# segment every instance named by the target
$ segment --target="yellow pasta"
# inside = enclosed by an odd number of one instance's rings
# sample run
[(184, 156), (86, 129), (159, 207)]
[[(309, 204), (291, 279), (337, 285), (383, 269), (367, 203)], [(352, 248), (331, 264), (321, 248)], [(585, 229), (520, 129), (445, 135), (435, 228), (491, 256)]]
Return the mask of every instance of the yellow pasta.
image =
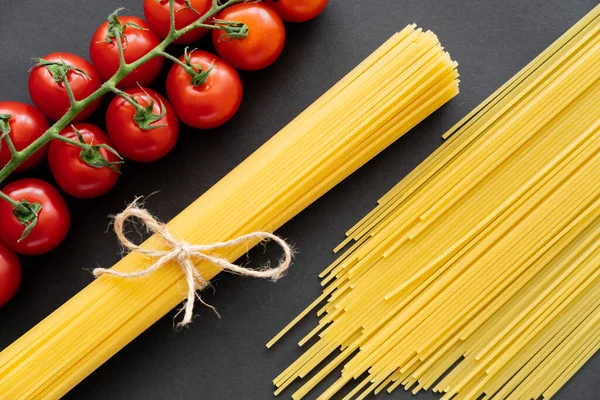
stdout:
[[(423, 32), (411, 25), (394, 36), (274, 137), (167, 225), (172, 235), (191, 243), (211, 243), (223, 241), (254, 231), (274, 231), (458, 93), (457, 66), (444, 51), (433, 33)], [(174, 265), (159, 270), (147, 277), (125, 280), (103, 276), (95, 281), (0, 354), (0, 397), (8, 399), (58, 399), (156, 321), (179, 304), (185, 296), (179, 288), (185, 286), (182, 270)], [(151, 262), (135, 252), (127, 256), (112, 268), (118, 271), (132, 272)], [(208, 281), (220, 271), (213, 265), (202, 263), (196, 268)], [(235, 260), (247, 250), (245, 244), (219, 254), (229, 260)], [(153, 236), (143, 246), (150, 248), (164, 248), (160, 240)]]
[[(278, 395), (297, 379), (311, 376), (292, 396), (301, 399), (341, 365), (341, 376), (320, 394), (319, 399), (329, 399), (345, 387), (347, 398), (358, 398), (401, 386), (414, 392), (431, 389), (442, 394), (442, 399), (525, 399), (550, 398), (600, 346), (600, 179), (600, 5), (443, 136), (449, 140), (380, 200), (378, 206), (347, 233), (348, 238), (335, 250), (348, 249), (321, 274), (325, 292), (300, 315), (304, 316), (321, 304), (319, 325), (299, 343), (318, 337), (302, 356), (273, 381)], [(294, 320), (267, 345), (272, 347), (300, 318)]]

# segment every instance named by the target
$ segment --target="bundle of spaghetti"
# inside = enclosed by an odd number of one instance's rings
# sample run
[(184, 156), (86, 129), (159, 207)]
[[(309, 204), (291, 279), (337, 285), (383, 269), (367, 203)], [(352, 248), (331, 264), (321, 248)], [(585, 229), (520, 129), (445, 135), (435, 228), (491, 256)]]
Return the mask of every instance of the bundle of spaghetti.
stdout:
[[(395, 35), (275, 136), (168, 224), (171, 234), (190, 243), (207, 244), (225, 241), (255, 231), (274, 231), (458, 93), (456, 64), (443, 49), (433, 33), (422, 31), (411, 25)], [(174, 264), (157, 270), (149, 276), (126, 280), (107, 276), (100, 277), (0, 354), (0, 397), (8, 399), (59, 398), (184, 299), (185, 280), (181, 268)], [(137, 271), (152, 262), (136, 252), (123, 257), (112, 269), (122, 272)], [(241, 245), (217, 253), (231, 262), (244, 254), (249, 246)], [(208, 281), (220, 271), (217, 266), (199, 262), (196, 269)], [(158, 237), (154, 236), (144, 243), (144, 248), (163, 249), (165, 245)]]
[(447, 142), (379, 201), (378, 206), (347, 233), (348, 237), (336, 250), (349, 248), (321, 274), (324, 292), (267, 345), (271, 346), (299, 321), (318, 305), (319, 324), (301, 340), (300, 345), (313, 344), (274, 381), (277, 395), (299, 378), (308, 378), (293, 395), (294, 400), (304, 397), (340, 366), (342, 375), (318, 397), (325, 400), (339, 393), (358, 399), (400, 386), (415, 393), (428, 388), (443, 393), (442, 399), (509, 399), (550, 398), (600, 347), (600, 201), (600, 41), (600, 6), (596, 8), (446, 134)]

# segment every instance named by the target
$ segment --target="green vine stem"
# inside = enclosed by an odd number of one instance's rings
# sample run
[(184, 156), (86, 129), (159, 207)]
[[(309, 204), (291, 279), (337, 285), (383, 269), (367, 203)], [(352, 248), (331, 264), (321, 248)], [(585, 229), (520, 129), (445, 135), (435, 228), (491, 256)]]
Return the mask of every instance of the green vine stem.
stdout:
[[(24, 149), (20, 151), (13, 150), (12, 143), (7, 135), (3, 138), (11, 148), (12, 158), (0, 171), (0, 184), (26, 160), (33, 154), (41, 149), (52, 140), (60, 139), (59, 133), (70, 124), (78, 114), (92, 103), (106, 94), (117, 90), (116, 85), (138, 67), (158, 56), (164, 56), (166, 48), (177, 39), (192, 30), (200, 28), (211, 29), (229, 29), (233, 26), (238, 27), (240, 23), (235, 23), (216, 25), (205, 24), (205, 22), (227, 7), (248, 0), (213, 0), (211, 9), (195, 22), (179, 30), (175, 28), (175, 0), (169, 0), (170, 12), (170, 32), (166, 38), (150, 52), (136, 61), (129, 64), (121, 56), (121, 65), (117, 72), (97, 90), (86, 98), (81, 100), (75, 100), (67, 79), (65, 79), (65, 87), (71, 100), (71, 106), (62, 118), (51, 126), (44, 134)], [(116, 28), (111, 30), (115, 38), (121, 54), (123, 50), (123, 44), (121, 40), (121, 32)], [(0, 191), (0, 199), (8, 201), (17, 209), (22, 205)]]
[(8, 196), (1, 191), (0, 192), (0, 198), (10, 203), (13, 207), (14, 208), (18, 207), (20, 203), (17, 201)]

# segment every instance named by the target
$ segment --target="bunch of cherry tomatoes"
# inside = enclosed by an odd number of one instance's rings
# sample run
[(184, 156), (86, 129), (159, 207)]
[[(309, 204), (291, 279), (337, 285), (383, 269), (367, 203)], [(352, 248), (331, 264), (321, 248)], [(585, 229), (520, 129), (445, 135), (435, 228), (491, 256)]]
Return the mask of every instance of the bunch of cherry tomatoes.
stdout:
[[(235, 21), (248, 27), (245, 37), (230, 38), (225, 30), (212, 29), (212, 39), (218, 56), (202, 50), (187, 51), (170, 69), (166, 83), (166, 97), (147, 87), (154, 82), (162, 70), (164, 58), (159, 56), (145, 63), (121, 80), (106, 113), (106, 132), (94, 125), (83, 122), (99, 108), (101, 99), (96, 100), (75, 117), (72, 124), (60, 133), (63, 139), (55, 141), (28, 157), (15, 172), (21, 173), (41, 164), (46, 158), (57, 185), (67, 194), (77, 198), (92, 198), (105, 194), (114, 186), (120, 174), (122, 158), (140, 162), (152, 162), (163, 157), (174, 148), (179, 134), (179, 120), (192, 127), (206, 130), (222, 125), (232, 118), (240, 106), (242, 95), (242, 83), (236, 70), (259, 70), (272, 64), (282, 52), (285, 41), (285, 27), (283, 21), (302, 22), (314, 18), (324, 10), (328, 0), (266, 0), (262, 2), (239, 3), (225, 9), (212, 21), (204, 22)], [(71, 98), (64, 82), (66, 78), (75, 100), (83, 100), (98, 89), (119, 70), (120, 55), (113, 31), (119, 29), (125, 62), (132, 63), (153, 50), (170, 33), (169, 0), (144, 0), (145, 20), (134, 16), (120, 16), (116, 11), (95, 31), (90, 44), (91, 63), (76, 55), (68, 53), (53, 53), (39, 59), (31, 71), (28, 84), (30, 97), (35, 106), (11, 101), (0, 102), (0, 138), (8, 136), (17, 152), (24, 149), (50, 129), (48, 120), (57, 121), (70, 110)], [(56, 248), (65, 238), (70, 226), (70, 215), (61, 193), (52, 185), (39, 179), (25, 178), (9, 183), (1, 191), (10, 198), (39, 209), (38, 219), (24, 238), (24, 224), (15, 205), (0, 199), (0, 307), (15, 295), (21, 280), (20, 262), (16, 254), (39, 255)], [(175, 24), (177, 29), (183, 29), (211, 10), (212, 0), (175, 0)], [(191, 44), (209, 33), (209, 29), (195, 29), (174, 41), (179, 44)], [(0, 139), (0, 169), (12, 159), (8, 141)]]

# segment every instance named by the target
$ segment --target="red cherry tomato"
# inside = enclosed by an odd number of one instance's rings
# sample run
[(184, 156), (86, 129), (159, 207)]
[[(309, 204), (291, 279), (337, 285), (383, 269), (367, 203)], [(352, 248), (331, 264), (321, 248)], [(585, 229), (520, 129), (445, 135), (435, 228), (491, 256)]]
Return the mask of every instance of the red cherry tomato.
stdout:
[(21, 279), (21, 266), (18, 258), (16, 254), (4, 244), (0, 241), (0, 307), (6, 304), (16, 293), (20, 285)]
[[(119, 159), (115, 154), (105, 148), (97, 148), (86, 151), (76, 145), (55, 139), (50, 145), (49, 156), (49, 165), (52, 173), (59, 187), (69, 195), (79, 198), (93, 198), (104, 194), (112, 188), (118, 179), (119, 173), (115, 170), (120, 170), (118, 163)], [(75, 125), (75, 129), (80, 133), (86, 143), (93, 146), (104, 144), (113, 147), (109, 137), (99, 128), (91, 124), (84, 123)], [(108, 166), (94, 167), (85, 161), (86, 157), (91, 157), (99, 154), (107, 161), (112, 164), (112, 168)], [(62, 130), (61, 135), (78, 142), (80, 140), (72, 126)]]
[[(209, 129), (222, 125), (232, 118), (240, 106), (242, 98), (242, 83), (236, 70), (215, 55), (205, 51), (193, 51), (190, 55), (191, 64), (201, 67), (204, 72), (212, 67), (204, 84), (196, 86), (192, 83), (192, 77), (178, 64), (173, 65), (167, 77), (166, 87), (167, 95), (179, 117), (183, 122), (193, 127), (201, 129)], [(184, 62), (184, 56), (180, 59)]]
[(179, 123), (175, 111), (169, 102), (161, 95), (150, 89), (137, 87), (124, 91), (146, 109), (153, 101), (153, 114), (161, 115), (161, 104), (164, 109), (165, 115), (157, 121), (152, 123), (149, 130), (142, 129), (134, 120), (136, 113), (134, 106), (120, 96), (116, 96), (111, 102), (107, 110), (106, 123), (107, 130), (117, 150), (123, 157), (140, 162), (150, 162), (160, 159), (172, 150), (176, 143), (179, 132)]
[[(170, 13), (168, 0), (144, 0), (144, 14), (148, 23), (152, 29), (159, 37), (164, 38), (168, 36), (170, 29)], [(190, 9), (184, 0), (175, 0), (175, 25), (177, 29), (181, 29), (196, 21), (210, 10), (212, 5), (212, 0), (190, 0), (190, 4), (197, 13)], [(190, 44), (202, 38), (208, 33), (208, 29), (196, 29), (187, 33), (175, 41), (176, 44)], [(206, 24), (211, 21), (205, 21)]]
[(328, 0), (266, 0), (266, 3), (272, 6), (277, 12), (283, 20), (290, 22), (304, 22), (312, 19), (319, 15), (324, 10), (328, 3)]
[[(132, 63), (147, 54), (159, 44), (160, 40), (145, 21), (139, 18), (131, 16), (119, 16), (118, 20), (124, 28), (122, 41), (126, 63)], [(91, 58), (100, 75), (105, 81), (110, 79), (118, 70), (120, 63), (118, 46), (114, 38), (107, 42), (109, 24), (107, 20), (98, 28), (93, 36), (90, 47)], [(143, 86), (151, 84), (160, 74), (164, 61), (162, 57), (155, 57), (133, 71), (117, 85), (121, 88), (135, 87), (138, 83)], [(130, 24), (138, 25), (140, 29)]]
[(24, 255), (39, 255), (50, 251), (57, 247), (64, 239), (69, 229), (70, 223), (70, 214), (64, 201), (57, 189), (42, 180), (30, 178), (26, 178), (14, 182), (6, 186), (3, 190), (4, 194), (19, 202), (25, 200), (32, 204), (38, 204), (42, 207), (38, 214), (38, 221), (26, 238), (20, 240), (24, 230), (24, 226), (17, 218), (13, 212), (13, 205), (5, 200), (0, 201), (0, 239), (13, 250)]
[(285, 28), (281, 17), (270, 7), (262, 3), (240, 3), (227, 8), (220, 13), (217, 18), (223, 20), (241, 22), (248, 26), (248, 37), (233, 40), (221, 37), (226, 34), (223, 30), (213, 30), (213, 42), (217, 52), (222, 58), (236, 68), (244, 70), (257, 70), (262, 69), (270, 65), (278, 58), (282, 51), (285, 43)]
[[(69, 98), (64, 83), (55, 81), (55, 78), (47, 66), (35, 66), (31, 71), (28, 83), (30, 97), (38, 109), (51, 120), (57, 121), (66, 113), (70, 106)], [(85, 72), (85, 73), (72, 70), (68, 73), (67, 78), (76, 100), (81, 100), (87, 97), (97, 90), (102, 84), (100, 77), (92, 65), (81, 57), (73, 54), (60, 52), (47, 55), (43, 59), (47, 61), (59, 63), (63, 61), (68, 65)], [(74, 122), (87, 120), (98, 108), (102, 99), (97, 99), (73, 119)]]
[[(0, 102), (0, 115), (10, 115), (8, 122), (10, 129), (9, 137), (18, 151), (22, 150), (28, 146), (45, 133), (49, 126), (48, 122), (42, 113), (32, 106), (24, 103), (14, 102)], [(48, 148), (45, 146), (32, 155), (22, 164), (17, 168), (16, 172), (24, 172), (40, 164), (46, 156)], [(7, 144), (4, 140), (0, 149), (0, 168), (6, 165), (11, 160), (11, 154)]]

